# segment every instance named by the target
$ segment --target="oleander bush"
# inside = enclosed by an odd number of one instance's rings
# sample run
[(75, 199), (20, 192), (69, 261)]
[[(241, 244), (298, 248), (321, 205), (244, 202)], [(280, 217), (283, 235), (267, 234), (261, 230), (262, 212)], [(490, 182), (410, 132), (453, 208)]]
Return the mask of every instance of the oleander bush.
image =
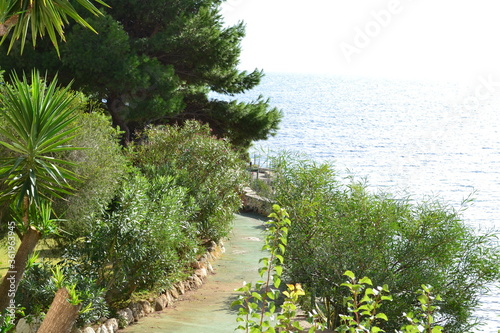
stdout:
[(194, 261), (200, 250), (195, 230), (189, 222), (190, 217), (196, 209), (192, 201), (187, 195), (187, 189), (175, 185), (172, 176), (159, 176), (151, 180), (137, 171), (126, 181), (108, 213), (98, 220), (89, 235), (83, 240), (78, 240), (70, 247), (66, 256), (67, 260), (79, 263), (82, 274), (94, 278), (99, 286), (106, 290), (106, 299), (110, 305), (126, 300), (135, 292), (166, 288), (176, 281), (186, 270), (188, 264)]
[(242, 186), (246, 179), (243, 162), (240, 160), (238, 152), (234, 150), (227, 140), (219, 139), (212, 135), (209, 127), (195, 121), (188, 121), (182, 126), (163, 126), (151, 127), (142, 133), (142, 142), (134, 147), (133, 157), (135, 165), (142, 169), (153, 166), (174, 177), (176, 185), (186, 188), (199, 209), (192, 219), (197, 231), (197, 235), (200, 239), (217, 241), (228, 235), (232, 227), (233, 215), (241, 206), (241, 198)]
[(348, 270), (355, 271), (357, 276), (370, 276), (375, 285), (390, 285), (394, 300), (386, 305), (385, 312), (391, 320), (382, 328), (395, 330), (405, 322), (399, 315), (402, 311), (410, 312), (414, 301), (413, 287), (425, 284), (433, 285), (435, 292), (443, 297), (444, 301), (435, 316), (438, 325), (443, 325), (445, 332), (466, 332), (474, 323), (471, 314), (478, 303), (480, 293), (499, 277), (499, 250), (493, 243), (491, 234), (478, 234), (463, 222), (461, 212), (436, 199), (431, 199), (418, 202), (408, 198), (399, 198), (387, 193), (374, 193), (368, 190), (364, 182), (353, 179), (340, 180), (331, 164), (313, 162), (304, 157), (286, 154), (276, 157), (273, 184), (275, 201), (287, 210), (294, 223), (290, 228), (287, 251), (285, 255), (285, 275), (291, 281), (303, 284), (310, 293), (311, 303), (318, 305), (328, 314), (330, 328), (339, 327), (339, 314), (346, 314), (347, 309), (343, 302), (346, 292), (340, 285), (344, 280), (343, 273)]

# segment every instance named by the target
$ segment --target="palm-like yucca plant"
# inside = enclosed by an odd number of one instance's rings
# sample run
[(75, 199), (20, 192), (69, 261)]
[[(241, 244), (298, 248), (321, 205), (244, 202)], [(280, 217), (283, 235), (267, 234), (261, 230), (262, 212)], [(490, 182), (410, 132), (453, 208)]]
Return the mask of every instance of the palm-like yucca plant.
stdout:
[(13, 75), (12, 84), (5, 87), (0, 93), (0, 104), (2, 108), (0, 134), (6, 139), (0, 142), (9, 152), (0, 159), (0, 179), (2, 183), (0, 198), (12, 201), (24, 214), (24, 233), (21, 233), (21, 243), (14, 259), (14, 265), (8, 272), (0, 286), (0, 312), (8, 306), (8, 294), (13, 285), (6, 278), (15, 276), (15, 289), (23, 275), (27, 260), (42, 235), (42, 231), (30, 218), (33, 207), (46, 210), (46, 206), (41, 204), (42, 201), (70, 193), (71, 188), (67, 180), (76, 180), (77, 176), (70, 170), (71, 163), (56, 157), (58, 153), (79, 148), (68, 145), (68, 141), (74, 137), (75, 126), (69, 126), (76, 118), (74, 99), (76, 95), (70, 91), (70, 87), (58, 88), (56, 78), (48, 86), (37, 72), (33, 71), (30, 84), (25, 75), (21, 81), (18, 76)]
[[(68, 17), (70, 17), (80, 24), (94, 31), (95, 31), (77, 12), (71, 4), (69, 0), (0, 0), (0, 36), (4, 36), (0, 43), (3, 43), (10, 31), (12, 30), (12, 37), (9, 48), (9, 53), (16, 40), (21, 39), (21, 53), (24, 48), (25, 42), (30, 29), (33, 46), (36, 46), (36, 39), (47, 34), (54, 45), (59, 55), (57, 39), (57, 34), (64, 41), (64, 25), (69, 23)], [(95, 15), (103, 15), (92, 2), (92, 0), (77, 0), (86, 10)], [(102, 0), (94, 0), (99, 4), (107, 6)]]
[(19, 207), (26, 197), (38, 204), (40, 196), (48, 198), (55, 197), (69, 193), (70, 187), (66, 181), (71, 180), (76, 180), (76, 175), (65, 166), (71, 166), (71, 162), (57, 158), (56, 154), (62, 151), (79, 148), (68, 146), (67, 142), (73, 138), (72, 134), (78, 128), (69, 126), (76, 118), (75, 109), (72, 105), (75, 95), (70, 92), (68, 87), (61, 89), (57, 88), (57, 79), (54, 79), (47, 87), (36, 71), (32, 73), (32, 83), (28, 85), (26, 76), (22, 81), (14, 74), (12, 86), (7, 86), (0, 99), (1, 103), (5, 110), (2, 116), (3, 124), (0, 128), (0, 132), (7, 140), (0, 143), (10, 151), (11, 155), (0, 159), (0, 179), (4, 180), (7, 189), (0, 197), (14, 197)]

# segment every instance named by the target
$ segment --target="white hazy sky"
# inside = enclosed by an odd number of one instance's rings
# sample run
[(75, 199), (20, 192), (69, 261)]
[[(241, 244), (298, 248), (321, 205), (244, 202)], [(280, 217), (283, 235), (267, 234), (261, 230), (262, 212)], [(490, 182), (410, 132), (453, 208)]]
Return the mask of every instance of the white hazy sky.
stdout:
[(268, 72), (319, 72), (339, 74), (412, 77), (468, 80), (479, 75), (490, 74), (500, 76), (500, 0), (300, 0), (226, 0), (222, 12), (228, 25), (243, 20), (247, 25), (247, 34), (242, 44), (241, 68), (251, 70), (258, 68)]

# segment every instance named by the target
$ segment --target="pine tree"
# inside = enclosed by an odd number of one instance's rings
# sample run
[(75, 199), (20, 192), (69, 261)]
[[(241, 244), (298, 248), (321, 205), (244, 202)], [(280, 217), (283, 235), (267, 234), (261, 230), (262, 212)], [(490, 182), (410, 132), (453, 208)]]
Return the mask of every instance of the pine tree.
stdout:
[(209, 124), (217, 136), (227, 137), (236, 145), (247, 149), (253, 140), (264, 139), (276, 133), (282, 114), (275, 108), (271, 108), (268, 101), (262, 98), (250, 103), (217, 100), (209, 97), (210, 91), (233, 96), (249, 90), (259, 84), (263, 74), (259, 69), (251, 72), (238, 70), (241, 47), (240, 43), (245, 34), (245, 25), (241, 23), (226, 28), (219, 12), (220, 1), (214, 0), (114, 0), (106, 2), (111, 8), (102, 8), (103, 16), (85, 18), (99, 35), (74, 23), (67, 29), (66, 42), (60, 45), (61, 59), (48, 41), (38, 41), (35, 49), (26, 48), (22, 56), (15, 50), (8, 55), (2, 51), (0, 58), (0, 67), (6, 70), (27, 71), (34, 67), (53, 75), (58, 71), (60, 80), (69, 82), (74, 79), (74, 87), (104, 101), (116, 125), (126, 132), (126, 139), (130, 139), (136, 130), (140, 130), (149, 124), (181, 123), (188, 119), (196, 119)]

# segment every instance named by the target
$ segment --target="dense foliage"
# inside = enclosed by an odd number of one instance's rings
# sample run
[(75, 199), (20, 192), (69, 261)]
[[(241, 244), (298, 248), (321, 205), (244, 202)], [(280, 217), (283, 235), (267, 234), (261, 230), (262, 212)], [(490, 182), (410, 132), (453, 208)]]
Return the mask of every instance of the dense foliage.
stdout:
[(62, 272), (68, 280), (68, 283), (74, 284), (78, 290), (79, 296), (82, 301), (82, 308), (87, 309), (80, 314), (77, 323), (80, 326), (91, 324), (97, 321), (101, 318), (109, 316), (109, 308), (105, 300), (105, 290), (97, 285), (91, 277), (82, 273), (77, 265), (67, 265), (61, 266), (61, 263), (57, 264), (48, 259), (38, 262), (32, 262), (26, 270), (25, 277), (21, 283), (16, 294), (16, 303), (22, 305), (25, 314), (35, 317), (47, 312), (53, 300), (57, 287), (54, 278), (54, 272), (58, 267), (62, 267)]
[(227, 140), (218, 139), (212, 135), (210, 128), (195, 121), (187, 121), (184, 126), (151, 127), (143, 133), (142, 143), (134, 148), (134, 163), (148, 173), (153, 175), (159, 172), (173, 176), (177, 185), (187, 188), (189, 192), (199, 210), (192, 216), (200, 239), (217, 241), (226, 236), (230, 230), (234, 212), (240, 208), (241, 202), (240, 196), (246, 176), (242, 162)]
[(103, 16), (90, 17), (86, 20), (97, 30), (98, 34), (77, 24), (70, 25), (67, 30), (65, 43), (60, 46), (61, 54), (60, 60), (49, 41), (39, 40), (36, 49), (26, 48), (20, 57), (16, 42), (12, 53), (0, 52), (0, 66), (7, 71), (27, 71), (34, 67), (54, 75), (57, 71), (61, 79), (68, 82), (74, 79), (74, 86), (99, 100), (104, 100), (107, 110), (129, 139), (137, 129), (142, 129), (148, 124), (162, 124), (182, 122), (188, 119), (196, 119), (210, 125), (216, 136), (229, 138), (233, 144), (246, 148), (256, 139), (264, 139), (275, 133), (282, 115), (278, 110), (270, 107), (267, 101), (262, 98), (250, 103), (227, 102), (209, 98), (209, 91), (230, 95), (242, 93), (257, 86), (263, 74), (258, 70), (248, 72), (238, 70), (240, 51), (240, 41), (245, 35), (243, 22), (227, 28), (219, 12), (219, 0), (190, 1), (154, 0), (142, 1), (128, 0), (122, 1), (112, 0), (107, 2), (111, 8), (102, 8)]
[(12, 204), (18, 215), (15, 231), (22, 240), (16, 252), (9, 270), (0, 285), (0, 312), (13, 305), (12, 298), (7, 296), (17, 290), (18, 284), (22, 280), (28, 258), (40, 239), (54, 232), (56, 228), (52, 214), (51, 200), (71, 193), (72, 189), (68, 182), (79, 179), (72, 169), (74, 164), (58, 157), (59, 153), (71, 151), (79, 149), (68, 144), (77, 128), (70, 126), (77, 117), (75, 104), (76, 94), (70, 91), (70, 86), (59, 88), (56, 79), (49, 84), (42, 79), (37, 71), (33, 71), (29, 80), (25, 74), (22, 79), (12, 74), (12, 83), (2, 86), (0, 97), (1, 116), (0, 123), (0, 133), (5, 140), (0, 140), (0, 145), (4, 147), (5, 154), (0, 157), (0, 180), (1, 186), (0, 199)]
[[(252, 142), (275, 134), (282, 114), (261, 97), (249, 104), (208, 98), (211, 91), (232, 96), (256, 87), (263, 75), (259, 70), (248, 72), (238, 70), (240, 42), (244, 35), (244, 24), (226, 27), (219, 12), (220, 0), (184, 1), (108, 1), (110, 7), (95, 8), (92, 0), (84, 0), (31, 3), (13, 0), (0, 5), (0, 32), (3, 36), (0, 55), (0, 66), (10, 74), (2, 88), (1, 138), (0, 195), (4, 198), (15, 200), (15, 207), (2, 206), (0, 220), (15, 219), (17, 235), (26, 235), (15, 258), (16, 286), (22, 280), (25, 264), (41, 237), (52, 236), (65, 259), (57, 264), (37, 264), (30, 266), (16, 300), (34, 315), (47, 310), (54, 288), (50, 275), (57, 275), (59, 287), (71, 292), (73, 305), (85, 293), (80, 325), (106, 315), (109, 306), (128, 299), (133, 292), (155, 290), (169, 286), (180, 277), (203, 248), (203, 243), (223, 238), (229, 234), (234, 211), (239, 208), (241, 187), (246, 180), (239, 157)], [(0, 310), (12, 302), (4, 296), (10, 286), (5, 276), (0, 289)], [(124, 155), (118, 140), (128, 140), (139, 139), (130, 147), (130, 155)], [(110, 118), (103, 113), (88, 106), (103, 105)], [(65, 275), (70, 276), (69, 286), (61, 284)], [(77, 13), (72, 4), (81, 4), (82, 13)], [(66, 40), (59, 49), (57, 34)], [(56, 76), (67, 88), (58, 89)], [(95, 311), (86, 307), (92, 302), (97, 305)], [(38, 69), (46, 73), (43, 79), (38, 74)], [(70, 91), (70, 84), (81, 92)], [(119, 129), (110, 127), (110, 119)], [(24, 75), (32, 70), (31, 79)], [(45, 34), (50, 38), (37, 39)]]
[(59, 225), (63, 231), (61, 235), (70, 240), (85, 234), (90, 230), (96, 218), (102, 215), (111, 201), (117, 194), (130, 167), (130, 163), (126, 157), (120, 144), (120, 132), (111, 126), (111, 120), (99, 108), (90, 108), (88, 99), (81, 95), (78, 117), (73, 124), (77, 128), (75, 137), (68, 143), (74, 146), (84, 148), (82, 149), (63, 154), (62, 158), (75, 163), (74, 171), (78, 174), (81, 180), (77, 182), (70, 182), (75, 191), (73, 194), (56, 201), (54, 208), (65, 220)]
[(182, 275), (188, 266), (195, 258), (199, 251), (199, 246), (193, 228), (188, 222), (194, 208), (185, 188), (175, 186), (172, 177), (158, 176), (151, 180), (140, 174), (133, 174), (125, 183), (109, 212), (96, 222), (92, 230), (83, 240), (78, 240), (69, 250), (66, 258), (80, 264), (80, 269), (83, 274), (93, 277), (98, 285), (106, 290), (106, 298), (109, 304), (128, 299), (136, 291), (152, 290), (156, 287), (165, 288)]
[(126, 156), (118, 143), (118, 131), (111, 127), (108, 117), (98, 111), (88, 112), (87, 100), (82, 94), (73, 99), (75, 118), (72, 124), (75, 136), (67, 143), (84, 148), (57, 153), (53, 156), (68, 162), (72, 171), (80, 174), (80, 180), (69, 181), (73, 195), (63, 194), (63, 198), (55, 200), (54, 210), (65, 220), (54, 220), (52, 237), (58, 240), (59, 253), (64, 253), (63, 260), (56, 264), (36, 264), (28, 269), (26, 279), (21, 285), (16, 301), (26, 308), (26, 314), (35, 314), (48, 310), (55, 288), (49, 277), (55, 267), (62, 267), (84, 299), (84, 305), (92, 303), (97, 307), (80, 315), (79, 324), (85, 324), (126, 300), (135, 292), (163, 290), (189, 273), (190, 265), (204, 248), (202, 244), (210, 240), (219, 240), (230, 232), (233, 214), (240, 206), (240, 189), (246, 178), (238, 152), (234, 151), (228, 141), (213, 137), (208, 126), (195, 122), (186, 122), (185, 126), (166, 126), (151, 128), (143, 132), (142, 141), (130, 147)]
[(415, 286), (430, 284), (445, 300), (438, 311), (437, 319), (447, 332), (465, 332), (471, 323), (471, 314), (478, 301), (479, 294), (488, 284), (498, 278), (500, 270), (498, 249), (491, 245), (491, 237), (487, 235), (477, 235), (461, 219), (460, 213), (436, 200), (417, 203), (409, 199), (398, 199), (388, 194), (370, 192), (362, 182), (352, 180), (345, 184), (338, 180), (331, 165), (317, 163), (288, 156), (282, 156), (274, 161), (277, 168), (273, 184), (276, 201), (288, 210), (294, 223), (291, 228), (286, 256), (286, 273), (291, 281), (304, 283), (314, 298), (323, 299), (332, 321), (332, 327), (338, 327), (339, 314), (347, 313), (343, 301), (346, 292), (339, 287), (344, 280), (343, 273), (350, 269), (359, 276), (370, 276), (377, 285), (390, 284), (395, 300), (386, 305), (385, 313), (390, 317), (395, 330), (402, 322), (395, 319), (402, 310), (410, 311)]
[[(129, 162), (123, 152), (123, 148), (119, 145), (120, 133), (112, 127), (110, 119), (101, 110), (89, 107), (89, 101), (87, 97), (80, 93), (75, 96), (72, 102), (75, 118), (67, 127), (74, 128), (74, 137), (67, 142), (68, 146), (84, 148), (75, 150), (57, 152), (53, 156), (72, 164), (71, 171), (79, 176), (79, 180), (67, 180), (73, 192), (64, 194), (59, 198), (54, 200), (54, 209), (58, 217), (63, 217), (58, 226), (61, 230), (59, 240), (77, 238), (89, 231), (94, 219), (101, 215), (116, 194), (129, 168)], [(9, 219), (9, 203), (4, 201), (0, 215), (4, 219)], [(5, 157), (10, 155), (5, 147), (0, 146), (0, 155)], [(0, 140), (7, 139), (0, 134)]]

